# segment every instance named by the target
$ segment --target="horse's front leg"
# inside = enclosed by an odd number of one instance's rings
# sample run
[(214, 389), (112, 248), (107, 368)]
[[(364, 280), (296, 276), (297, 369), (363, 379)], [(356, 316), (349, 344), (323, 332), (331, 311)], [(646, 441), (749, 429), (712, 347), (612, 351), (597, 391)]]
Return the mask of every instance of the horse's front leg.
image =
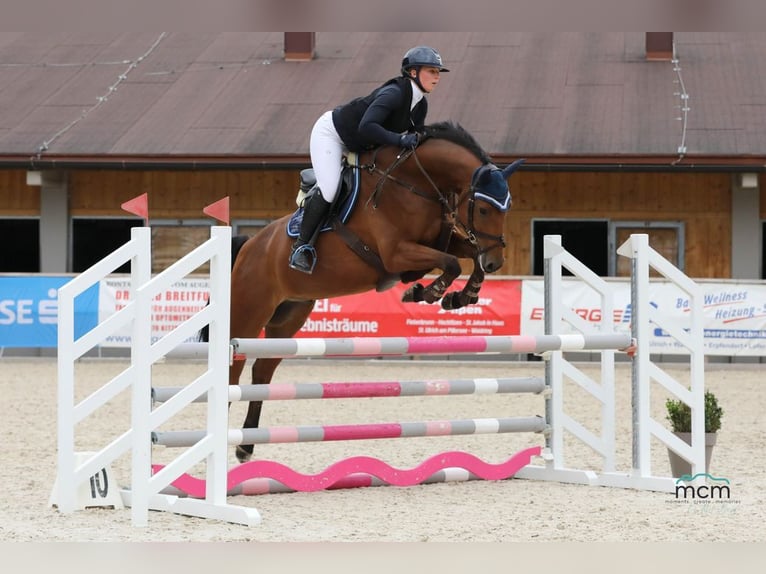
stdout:
[(442, 308), (446, 310), (458, 309), (471, 304), (476, 304), (479, 299), (479, 293), (485, 277), (485, 274), (478, 262), (474, 260), (474, 269), (462, 291), (455, 291), (448, 293), (442, 298), (441, 303)]
[(461, 270), (459, 262), (457, 258), (448, 254), (444, 254), (440, 262), (437, 267), (443, 270), (442, 274), (438, 276), (435, 280), (426, 286), (424, 286), (420, 283), (416, 283), (407, 289), (403, 295), (402, 302), (420, 302), (433, 303), (441, 299), (449, 287), (460, 274)]

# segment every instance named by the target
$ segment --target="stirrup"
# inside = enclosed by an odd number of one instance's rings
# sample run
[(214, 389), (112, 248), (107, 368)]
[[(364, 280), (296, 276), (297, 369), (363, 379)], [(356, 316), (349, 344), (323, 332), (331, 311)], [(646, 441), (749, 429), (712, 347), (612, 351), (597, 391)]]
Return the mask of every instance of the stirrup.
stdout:
[[(291, 254), (289, 261), (289, 267), (296, 270), (309, 274), (313, 273), (317, 259), (316, 249), (310, 244), (304, 244), (295, 248)], [(299, 258), (302, 256), (307, 257), (310, 262), (310, 265), (301, 265)]]

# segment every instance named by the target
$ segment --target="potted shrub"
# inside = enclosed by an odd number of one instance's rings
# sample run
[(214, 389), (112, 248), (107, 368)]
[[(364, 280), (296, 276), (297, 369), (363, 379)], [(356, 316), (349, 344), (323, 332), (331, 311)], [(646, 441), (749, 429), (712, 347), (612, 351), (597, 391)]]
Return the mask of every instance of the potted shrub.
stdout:
[[(723, 415), (723, 410), (719, 405), (716, 397), (711, 391), (706, 391), (704, 397), (705, 441), (705, 472), (709, 472), (709, 466), (713, 448), (716, 442), (717, 432), (721, 426), (721, 419)], [(671, 431), (688, 444), (691, 444), (691, 410), (689, 406), (680, 400), (667, 399), (666, 403), (667, 419), (671, 424)], [(675, 478), (691, 473), (691, 464), (670, 449), (668, 449), (672, 473)]]

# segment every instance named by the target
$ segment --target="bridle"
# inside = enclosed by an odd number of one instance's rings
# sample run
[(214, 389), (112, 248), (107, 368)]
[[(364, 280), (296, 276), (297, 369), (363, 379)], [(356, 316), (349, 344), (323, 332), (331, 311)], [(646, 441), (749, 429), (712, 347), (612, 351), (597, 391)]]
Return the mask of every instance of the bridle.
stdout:
[[(478, 184), (484, 171), (503, 171), (492, 163), (486, 163), (477, 168), (472, 176), (471, 182), (467, 191), (445, 194), (433, 180), (418, 158), (415, 149), (405, 150), (399, 153), (395, 159), (385, 170), (377, 167), (375, 159), (380, 148), (373, 151), (372, 163), (359, 166), (371, 173), (378, 173), (380, 177), (374, 191), (369, 198), (368, 203), (372, 202), (373, 209), (377, 207), (377, 197), (386, 181), (390, 181), (425, 199), (441, 203), (443, 220), (448, 227), (447, 241), (454, 232), (473, 249), (478, 256), (499, 247), (503, 249), (506, 245), (504, 234), (494, 235), (475, 228), (474, 223), (474, 212), (477, 199), (476, 194), (482, 189)], [(412, 156), (417, 166), (437, 195), (424, 191), (409, 183), (391, 175), (392, 171), (411, 156)], [(459, 217), (459, 209), (462, 203), (468, 200), (467, 221), (463, 222)], [(477, 241), (479, 237), (490, 240), (490, 244), (482, 248)], [(493, 205), (499, 211), (500, 207)]]

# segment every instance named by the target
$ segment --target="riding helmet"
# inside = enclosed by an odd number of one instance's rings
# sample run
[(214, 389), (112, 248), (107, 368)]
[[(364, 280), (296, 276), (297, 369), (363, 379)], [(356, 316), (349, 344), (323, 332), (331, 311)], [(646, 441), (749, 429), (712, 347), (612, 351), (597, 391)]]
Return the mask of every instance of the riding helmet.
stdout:
[(433, 48), (426, 46), (417, 46), (407, 51), (403, 57), (401, 69), (402, 73), (407, 76), (408, 69), (419, 66), (430, 66), (438, 68), (440, 72), (449, 72), (449, 70), (443, 67), (440, 54)]

